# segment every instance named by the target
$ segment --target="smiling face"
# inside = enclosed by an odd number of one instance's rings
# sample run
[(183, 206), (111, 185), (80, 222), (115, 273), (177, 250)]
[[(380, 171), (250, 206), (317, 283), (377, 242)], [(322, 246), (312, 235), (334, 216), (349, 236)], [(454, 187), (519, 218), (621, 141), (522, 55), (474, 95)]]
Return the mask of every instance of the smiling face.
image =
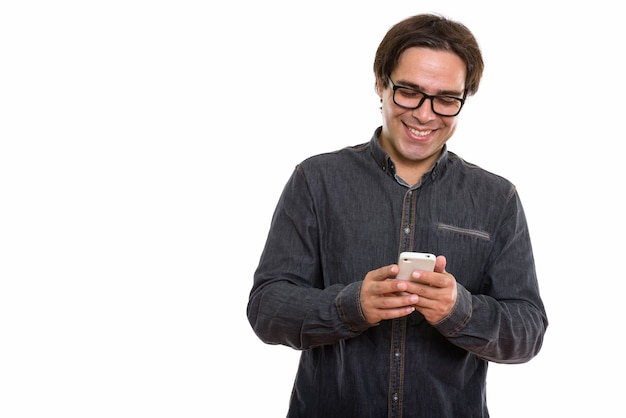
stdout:
[[(415, 184), (438, 158), (444, 145), (455, 131), (459, 115), (453, 117), (437, 115), (433, 112), (430, 99), (426, 99), (419, 108), (412, 110), (400, 107), (393, 102), (393, 86), (387, 81), (387, 86), (383, 88), (384, 80), (377, 80), (377, 90), (382, 102), (383, 123), (380, 144), (394, 162), (398, 175), (409, 184)], [(466, 70), (465, 63), (454, 53), (421, 47), (412, 47), (403, 52), (396, 67), (390, 77), (396, 86), (408, 87), (430, 95), (442, 95), (462, 98), (464, 94)]]

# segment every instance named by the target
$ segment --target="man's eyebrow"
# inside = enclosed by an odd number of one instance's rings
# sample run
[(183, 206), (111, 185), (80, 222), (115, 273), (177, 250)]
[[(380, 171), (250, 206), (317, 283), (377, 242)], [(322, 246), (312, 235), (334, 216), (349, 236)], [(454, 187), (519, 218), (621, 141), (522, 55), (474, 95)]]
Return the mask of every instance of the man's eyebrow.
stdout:
[[(425, 88), (417, 84), (408, 81), (400, 80), (395, 84), (399, 87), (404, 87), (426, 93)], [(440, 90), (433, 94), (436, 95), (451, 96), (455, 97), (463, 95), (463, 91), (451, 90)]]

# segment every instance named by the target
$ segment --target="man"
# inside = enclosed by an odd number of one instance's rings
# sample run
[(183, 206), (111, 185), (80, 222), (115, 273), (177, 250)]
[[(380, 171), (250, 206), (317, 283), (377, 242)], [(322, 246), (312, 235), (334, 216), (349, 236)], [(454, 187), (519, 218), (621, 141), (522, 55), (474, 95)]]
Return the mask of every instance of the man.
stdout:
[[(368, 143), (312, 157), (299, 164), (287, 183), (276, 208), (265, 247), (254, 278), (247, 314), (254, 331), (265, 343), (286, 345), (302, 351), (288, 413), (288, 417), (488, 417), (485, 385), (488, 362), (523, 363), (538, 354), (548, 322), (538, 288), (528, 227), (516, 189), (509, 181), (465, 161), (447, 149), (446, 141), (453, 135), (466, 98), (477, 91), (484, 67), (481, 53), (475, 38), (464, 25), (433, 14), (413, 16), (393, 26), (379, 45), (374, 64), (377, 93), (381, 99), (382, 123)], [(404, 250), (437, 254), (434, 271), (415, 271), (409, 281), (396, 279), (398, 254)]]

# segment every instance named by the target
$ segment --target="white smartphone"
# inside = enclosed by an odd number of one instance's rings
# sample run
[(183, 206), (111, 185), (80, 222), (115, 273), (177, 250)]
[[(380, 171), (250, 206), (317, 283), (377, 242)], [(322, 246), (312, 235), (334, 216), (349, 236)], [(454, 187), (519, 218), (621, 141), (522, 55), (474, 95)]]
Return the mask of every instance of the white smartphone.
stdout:
[(398, 260), (399, 272), (396, 277), (397, 279), (410, 280), (411, 273), (415, 270), (434, 271), (436, 258), (435, 254), (414, 252), (402, 252), (399, 256)]

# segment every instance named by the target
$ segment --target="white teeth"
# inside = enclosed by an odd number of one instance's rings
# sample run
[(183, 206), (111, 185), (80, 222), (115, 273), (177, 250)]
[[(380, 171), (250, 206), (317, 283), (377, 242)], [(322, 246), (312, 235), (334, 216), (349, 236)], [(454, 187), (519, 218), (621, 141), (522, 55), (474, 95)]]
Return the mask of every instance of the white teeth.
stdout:
[(414, 134), (418, 136), (426, 136), (432, 132), (432, 130), (424, 131), (419, 131), (409, 127), (408, 129)]

